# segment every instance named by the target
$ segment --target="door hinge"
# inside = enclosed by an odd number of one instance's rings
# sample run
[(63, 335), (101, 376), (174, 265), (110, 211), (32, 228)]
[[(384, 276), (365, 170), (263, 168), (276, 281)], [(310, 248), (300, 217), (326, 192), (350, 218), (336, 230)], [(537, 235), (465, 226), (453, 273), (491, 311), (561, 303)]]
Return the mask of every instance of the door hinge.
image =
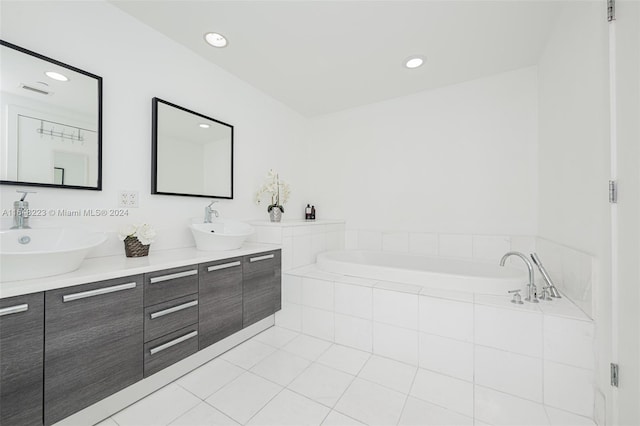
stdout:
[(615, 16), (615, 0), (607, 0), (607, 16), (608, 22), (610, 22), (616, 19)]
[(610, 363), (611, 379), (611, 386), (618, 387), (619, 381), (619, 368), (618, 364), (614, 363)]
[(618, 194), (617, 181), (613, 180), (609, 180), (609, 202), (612, 203), (617, 203), (618, 198)]

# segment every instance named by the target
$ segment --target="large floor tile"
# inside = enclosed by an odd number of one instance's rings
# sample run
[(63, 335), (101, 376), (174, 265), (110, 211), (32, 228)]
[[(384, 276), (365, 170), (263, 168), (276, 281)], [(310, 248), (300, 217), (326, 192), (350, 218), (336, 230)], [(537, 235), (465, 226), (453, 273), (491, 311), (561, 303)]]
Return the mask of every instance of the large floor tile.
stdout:
[(251, 425), (257, 425), (274, 426), (272, 425), (285, 426), (320, 425), (330, 409), (307, 398), (285, 389), (273, 399), (246, 424)]
[(171, 426), (236, 426), (239, 424), (221, 412), (210, 406), (209, 404), (202, 402), (194, 408), (187, 412), (171, 423)]
[(370, 357), (370, 353), (347, 347), (340, 345), (332, 345), (328, 350), (321, 355), (317, 362), (353, 375), (357, 375)]
[(289, 385), (289, 389), (299, 393), (332, 408), (342, 395), (354, 378), (353, 376), (317, 363), (314, 363)]
[(321, 426), (360, 426), (365, 425), (358, 421), (336, 411), (331, 411), (327, 416)]
[(288, 385), (292, 381), (310, 365), (311, 361), (284, 351), (280, 350), (262, 360), (251, 369), (252, 372), (262, 377), (284, 386)]
[(224, 413), (236, 421), (243, 424), (245, 423), (263, 407), (277, 394), (283, 389), (279, 386), (250, 372), (246, 372), (235, 380), (207, 399), (206, 402)]
[(368, 425), (395, 425), (399, 420), (406, 397), (406, 395), (374, 383), (356, 378), (335, 406), (335, 410), (354, 418)]
[(118, 424), (110, 417), (97, 424), (94, 426), (118, 426)]
[(413, 397), (409, 397), (405, 405), (399, 424), (405, 426), (459, 426), (474, 426), (473, 418), (464, 416), (455, 412)]
[(473, 409), (474, 397), (474, 393), (473, 384), (459, 379), (422, 369), (418, 369), (410, 394), (415, 397), (423, 400), (446, 408), (467, 416), (472, 417), (474, 413)]
[(222, 355), (221, 358), (245, 369), (250, 369), (260, 361), (272, 353), (276, 351), (276, 348), (251, 339), (230, 350)]
[(534, 402), (479, 386), (475, 386), (475, 418), (479, 420), (495, 426), (517, 426), (521, 425), (538, 426), (549, 425), (549, 420), (542, 405)]
[(174, 383), (172, 383), (155, 392), (147, 397), (126, 408), (113, 416), (113, 419), (121, 426), (152, 426), (167, 425), (200, 403), (200, 399)]
[(300, 335), (283, 347), (283, 350), (288, 352), (300, 356), (309, 360), (314, 361), (331, 346), (330, 342), (320, 339), (305, 335)]
[(245, 370), (220, 358), (216, 358), (179, 379), (176, 383), (190, 392), (202, 399), (205, 399), (242, 374)]
[(255, 336), (253, 339), (254, 340), (273, 346), (277, 348), (281, 348), (292, 340), (300, 334), (282, 327), (275, 326), (270, 328)]
[(360, 373), (359, 377), (382, 385), (406, 394), (409, 393), (417, 368), (397, 361), (373, 355), (368, 361)]
[(551, 426), (595, 426), (595, 423), (592, 419), (574, 414), (561, 410), (546, 406), (545, 405), (545, 409), (548, 415), (550, 422)]

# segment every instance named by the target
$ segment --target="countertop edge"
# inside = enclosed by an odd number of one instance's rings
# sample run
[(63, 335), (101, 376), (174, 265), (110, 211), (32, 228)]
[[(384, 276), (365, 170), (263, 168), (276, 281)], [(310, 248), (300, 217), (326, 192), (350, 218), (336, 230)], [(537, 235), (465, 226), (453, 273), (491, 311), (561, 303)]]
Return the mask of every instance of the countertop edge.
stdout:
[(163, 250), (152, 252), (147, 256), (138, 258), (128, 258), (121, 254), (117, 255), (92, 258), (86, 259), (77, 270), (63, 274), (26, 280), (0, 282), (0, 300), (12, 297), (84, 284), (179, 267), (192, 265), (230, 258), (254, 254), (267, 251), (282, 249), (281, 245), (260, 243), (245, 243), (242, 248), (225, 251), (199, 251), (195, 247)]

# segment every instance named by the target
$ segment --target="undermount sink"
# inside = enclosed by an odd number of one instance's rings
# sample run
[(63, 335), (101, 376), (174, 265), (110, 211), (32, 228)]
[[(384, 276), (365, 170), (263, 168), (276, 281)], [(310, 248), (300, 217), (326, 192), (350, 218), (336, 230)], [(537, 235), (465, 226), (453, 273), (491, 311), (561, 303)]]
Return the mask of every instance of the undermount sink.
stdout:
[(211, 223), (192, 223), (189, 227), (195, 240), (197, 249), (206, 251), (225, 250), (231, 250), (240, 248), (248, 236), (254, 233), (254, 229), (249, 224), (238, 221), (223, 219), (225, 220), (216, 220)]
[(6, 281), (23, 280), (51, 276), (66, 273), (78, 269), (90, 250), (106, 241), (107, 237), (104, 233), (91, 231), (80, 228), (35, 228), (33, 229), (14, 229), (0, 231), (0, 281)]

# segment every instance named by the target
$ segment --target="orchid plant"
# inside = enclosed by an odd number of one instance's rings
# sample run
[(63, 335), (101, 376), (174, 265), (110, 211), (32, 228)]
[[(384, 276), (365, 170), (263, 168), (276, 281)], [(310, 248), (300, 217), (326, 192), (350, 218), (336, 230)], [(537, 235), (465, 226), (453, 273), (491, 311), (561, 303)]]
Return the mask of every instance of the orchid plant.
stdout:
[(156, 232), (151, 225), (145, 223), (143, 224), (132, 224), (126, 225), (120, 228), (119, 233), (119, 238), (122, 242), (128, 238), (137, 238), (142, 245), (148, 245), (152, 243), (156, 235)]
[(267, 195), (270, 196), (270, 203), (267, 208), (267, 212), (271, 212), (275, 208), (279, 209), (283, 214), (284, 212), (283, 204), (287, 202), (290, 196), (291, 190), (289, 184), (283, 180), (279, 178), (279, 174), (272, 169), (270, 169), (267, 175), (264, 183), (258, 190), (255, 198), (256, 204), (260, 204)]

